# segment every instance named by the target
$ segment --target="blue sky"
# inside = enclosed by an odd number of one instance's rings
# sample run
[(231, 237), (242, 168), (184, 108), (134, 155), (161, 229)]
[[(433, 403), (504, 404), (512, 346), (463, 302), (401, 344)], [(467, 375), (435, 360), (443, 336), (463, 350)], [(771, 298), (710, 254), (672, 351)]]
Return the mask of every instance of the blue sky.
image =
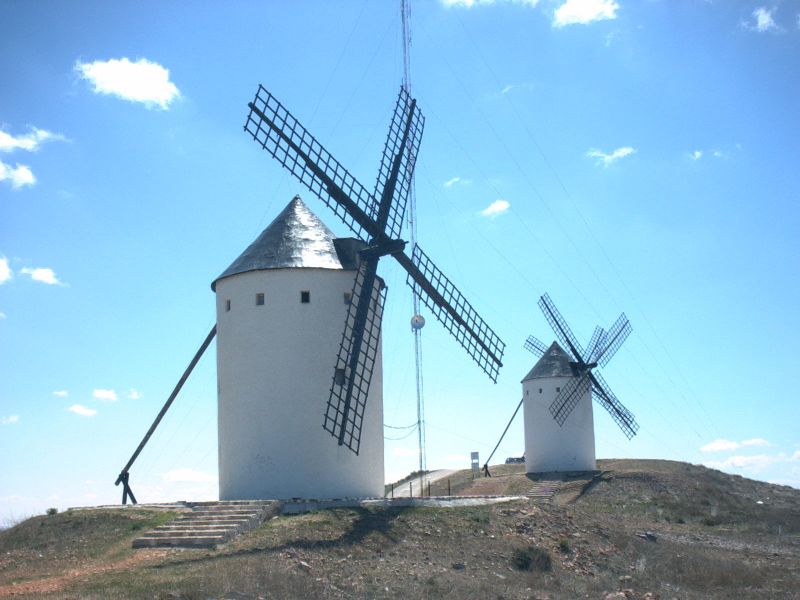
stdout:
[[(423, 349), (429, 468), (467, 467), (470, 450), (487, 457), (521, 396), (520, 381), (534, 361), (521, 345), (531, 332), (548, 343), (553, 337), (535, 302), (547, 291), (581, 339), (626, 311), (634, 332), (603, 374), (642, 427), (630, 443), (596, 404), (597, 456), (679, 459), (800, 487), (796, 340), (800, 332), (798, 266), (800, 130), (800, 1), (482, 1), (413, 2), (411, 88), (426, 118), (416, 180), (420, 243), (508, 345), (499, 381), (493, 385), (428, 313)], [(370, 189), (403, 73), (399, 2), (134, 3), (9, 1), (0, 8), (0, 503), (0, 519), (13, 519), (48, 508), (119, 502), (114, 480), (214, 321), (214, 299), (209, 285), (298, 192), (338, 235), (348, 234), (335, 217), (242, 133), (248, 102), (262, 82)], [(133, 488), (140, 500), (213, 497), (216, 489), (216, 396), (214, 355), (208, 354), (131, 472)], [(403, 428), (416, 420), (410, 293), (399, 267), (385, 259), (381, 273), (390, 287), (384, 322), (385, 424)], [(387, 479), (399, 478), (417, 465), (416, 435), (388, 427), (385, 447)], [(513, 425), (494, 461), (523, 453), (522, 420)]]

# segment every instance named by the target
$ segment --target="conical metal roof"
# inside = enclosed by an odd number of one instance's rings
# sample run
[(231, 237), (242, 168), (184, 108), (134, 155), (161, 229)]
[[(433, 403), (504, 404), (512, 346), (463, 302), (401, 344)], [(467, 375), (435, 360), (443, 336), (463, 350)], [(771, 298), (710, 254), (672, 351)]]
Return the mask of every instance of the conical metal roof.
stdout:
[(299, 196), (295, 196), (283, 210), (258, 237), (211, 285), (213, 291), (218, 280), (234, 275), (252, 271), (288, 268), (311, 268), (355, 270), (358, 264), (358, 251), (366, 245), (362, 241), (350, 238), (335, 239), (331, 230), (307, 207)]
[(555, 340), (552, 344), (530, 371), (523, 379), (522, 382), (533, 379), (555, 377), (572, 377), (576, 375), (572, 366), (573, 360), (561, 347)]

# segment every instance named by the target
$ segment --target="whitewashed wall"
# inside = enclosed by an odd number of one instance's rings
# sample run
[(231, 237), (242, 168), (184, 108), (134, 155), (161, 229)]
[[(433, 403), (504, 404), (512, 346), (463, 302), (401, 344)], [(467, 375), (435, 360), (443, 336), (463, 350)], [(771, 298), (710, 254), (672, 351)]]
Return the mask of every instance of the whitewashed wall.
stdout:
[(584, 471), (596, 469), (594, 431), (591, 392), (584, 395), (561, 427), (554, 419), (548, 408), (557, 395), (556, 388), (563, 388), (570, 379), (569, 377), (532, 378), (523, 382), (525, 445), (525, 458), (526, 472), (531, 473), (558, 471)]
[[(343, 294), (351, 292), (355, 271), (329, 269), (297, 268), (246, 272), (216, 281), (217, 312), (217, 345), (219, 436), (219, 483), (221, 500), (272, 498), (330, 498), (383, 496), (384, 479), (382, 384), (381, 355), (376, 361), (358, 457), (321, 428), (347, 309)], [(310, 303), (302, 305), (300, 298), (302, 290), (311, 291)], [(256, 306), (256, 293), (265, 293), (265, 305)], [(226, 301), (231, 301), (231, 311), (226, 311)]]

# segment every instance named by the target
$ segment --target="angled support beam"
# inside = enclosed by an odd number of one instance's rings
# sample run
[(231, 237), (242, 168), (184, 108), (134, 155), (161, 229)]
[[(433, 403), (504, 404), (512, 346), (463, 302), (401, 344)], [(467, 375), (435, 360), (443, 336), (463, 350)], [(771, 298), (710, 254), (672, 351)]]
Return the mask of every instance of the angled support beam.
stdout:
[(129, 479), (129, 470), (141, 452), (175, 399), (199, 360), (216, 335), (216, 323), (203, 342), (180, 379), (149, 429), (129, 460), (121, 471), (114, 485), (123, 484), (123, 491), (122, 504), (126, 504), (127, 497), (130, 497), (133, 504), (137, 504), (136, 500), (128, 483)]

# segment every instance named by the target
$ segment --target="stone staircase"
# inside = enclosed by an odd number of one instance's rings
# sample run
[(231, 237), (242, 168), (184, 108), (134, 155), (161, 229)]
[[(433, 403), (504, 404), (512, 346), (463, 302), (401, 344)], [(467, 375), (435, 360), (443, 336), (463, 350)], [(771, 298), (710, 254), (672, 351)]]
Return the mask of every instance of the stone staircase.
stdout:
[(241, 533), (256, 527), (269, 518), (279, 513), (281, 508), (281, 503), (277, 501), (222, 501), (218, 502), (208, 502), (186, 503), (192, 509), (184, 513), (166, 525), (159, 526), (133, 541), (133, 548), (175, 547), (186, 548), (209, 548), (229, 541)]
[(534, 481), (530, 490), (526, 493), (527, 497), (536, 500), (549, 500), (558, 492), (562, 482), (553, 480), (543, 480), (539, 481)]

